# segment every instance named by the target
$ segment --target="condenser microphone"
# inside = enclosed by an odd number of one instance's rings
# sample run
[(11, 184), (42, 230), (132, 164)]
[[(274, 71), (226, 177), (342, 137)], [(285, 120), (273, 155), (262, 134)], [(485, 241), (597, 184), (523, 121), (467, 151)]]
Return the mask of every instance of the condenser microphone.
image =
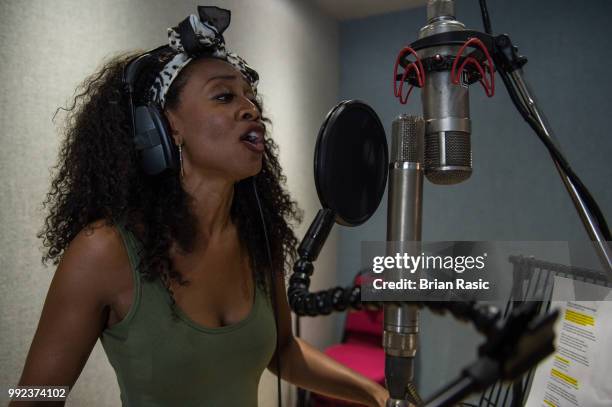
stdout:
[(416, 241), (421, 239), (422, 215), (422, 194), (423, 154), (423, 131), (424, 123), (421, 117), (402, 114), (392, 122), (392, 138), (389, 175), (388, 211), (387, 226), (387, 241)]
[[(407, 242), (421, 241), (422, 218), (423, 174), (423, 134), (424, 121), (419, 117), (402, 115), (392, 122), (392, 141), (389, 174), (387, 229), (387, 242)], [(385, 374), (390, 397), (387, 407), (401, 407), (420, 403), (413, 383), (414, 371), (414, 363), (417, 347), (418, 323), (418, 309), (416, 305), (390, 303), (384, 304), (384, 321), (383, 344), (385, 351)], [(392, 280), (401, 281), (402, 276), (400, 271), (390, 271)], [(404, 250), (404, 246), (401, 246), (393, 250)]]
[[(428, 60), (426, 79), (421, 94), (424, 118), (426, 123), (425, 136), (425, 152), (424, 157), (425, 175), (431, 183), (447, 185), (456, 184), (469, 178), (472, 171), (472, 155), (470, 138), (471, 128), (468, 85), (462, 74), (458, 85), (451, 82), (451, 58), (455, 56), (461, 47), (457, 45), (442, 45), (421, 49), (419, 53), (420, 60)], [(454, 0), (427, 0), (427, 13), (428, 23), (419, 32), (419, 40), (433, 35), (447, 32), (465, 30), (465, 25), (455, 19)]]

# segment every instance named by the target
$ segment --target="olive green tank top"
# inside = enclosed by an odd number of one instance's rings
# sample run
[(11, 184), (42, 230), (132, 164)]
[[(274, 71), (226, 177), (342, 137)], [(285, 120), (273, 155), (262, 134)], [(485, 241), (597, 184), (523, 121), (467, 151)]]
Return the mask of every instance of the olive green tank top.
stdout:
[(117, 375), (123, 407), (150, 407), (257, 406), (259, 379), (273, 356), (276, 343), (276, 330), (272, 305), (262, 289), (256, 284), (253, 306), (248, 316), (236, 324), (215, 328), (204, 327), (193, 321), (175, 305), (177, 319), (172, 316), (172, 299), (160, 279), (150, 282), (141, 277), (139, 270), (140, 241), (120, 224), (116, 226), (121, 234), (128, 253), (134, 280), (134, 294), (131, 308), (124, 319), (102, 332), (100, 339), (107, 356)]

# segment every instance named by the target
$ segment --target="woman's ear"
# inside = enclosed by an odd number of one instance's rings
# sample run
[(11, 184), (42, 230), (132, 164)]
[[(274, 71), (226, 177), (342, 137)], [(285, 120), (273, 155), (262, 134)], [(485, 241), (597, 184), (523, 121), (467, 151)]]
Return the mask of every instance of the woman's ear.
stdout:
[(179, 120), (175, 113), (169, 109), (164, 111), (164, 113), (168, 123), (170, 132), (176, 146), (183, 144), (182, 143), (182, 138), (180, 135), (181, 133), (179, 127)]

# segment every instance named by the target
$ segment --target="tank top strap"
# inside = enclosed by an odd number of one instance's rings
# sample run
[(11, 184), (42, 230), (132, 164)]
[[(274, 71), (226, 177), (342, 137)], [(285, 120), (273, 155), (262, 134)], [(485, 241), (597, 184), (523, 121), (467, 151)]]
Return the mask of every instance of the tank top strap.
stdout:
[(115, 222), (116, 227), (120, 234), (125, 245), (133, 274), (136, 277), (140, 275), (140, 262), (142, 250), (143, 250), (141, 242), (134, 236), (133, 232), (129, 231), (125, 226), (124, 222)]
[(141, 271), (140, 273), (141, 263), (141, 256), (143, 249), (141, 242), (135, 237), (134, 233), (127, 229), (124, 222), (118, 220), (115, 224), (120, 234), (127, 252), (130, 264), (130, 268), (132, 273), (133, 285), (133, 294), (132, 305), (128, 314), (124, 320), (126, 325), (132, 318), (141, 301), (143, 281)]
[(129, 327), (142, 303), (144, 282), (140, 272), (140, 258), (142, 251), (142, 243), (136, 238), (132, 232), (127, 229), (124, 222), (115, 220), (114, 224), (122, 239), (123, 243), (128, 255), (133, 282), (133, 290), (132, 303), (127, 313), (123, 319), (112, 326), (104, 330), (102, 334), (102, 344), (108, 343), (108, 338), (112, 337), (123, 342), (129, 335)]

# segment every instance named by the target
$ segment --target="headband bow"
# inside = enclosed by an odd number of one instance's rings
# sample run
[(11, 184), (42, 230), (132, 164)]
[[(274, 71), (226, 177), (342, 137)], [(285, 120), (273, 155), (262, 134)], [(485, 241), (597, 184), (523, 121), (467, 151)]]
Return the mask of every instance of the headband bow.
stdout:
[(225, 43), (222, 33), (228, 28), (231, 18), (231, 11), (216, 7), (198, 6), (198, 16), (192, 14), (179, 23), (176, 27), (168, 28), (169, 47), (177, 53), (164, 67), (157, 76), (151, 88), (152, 101), (158, 104), (163, 108), (165, 104), (165, 96), (172, 83), (184, 67), (197, 57), (206, 56), (224, 60), (238, 70), (256, 93), (259, 76), (240, 56), (226, 50)]

